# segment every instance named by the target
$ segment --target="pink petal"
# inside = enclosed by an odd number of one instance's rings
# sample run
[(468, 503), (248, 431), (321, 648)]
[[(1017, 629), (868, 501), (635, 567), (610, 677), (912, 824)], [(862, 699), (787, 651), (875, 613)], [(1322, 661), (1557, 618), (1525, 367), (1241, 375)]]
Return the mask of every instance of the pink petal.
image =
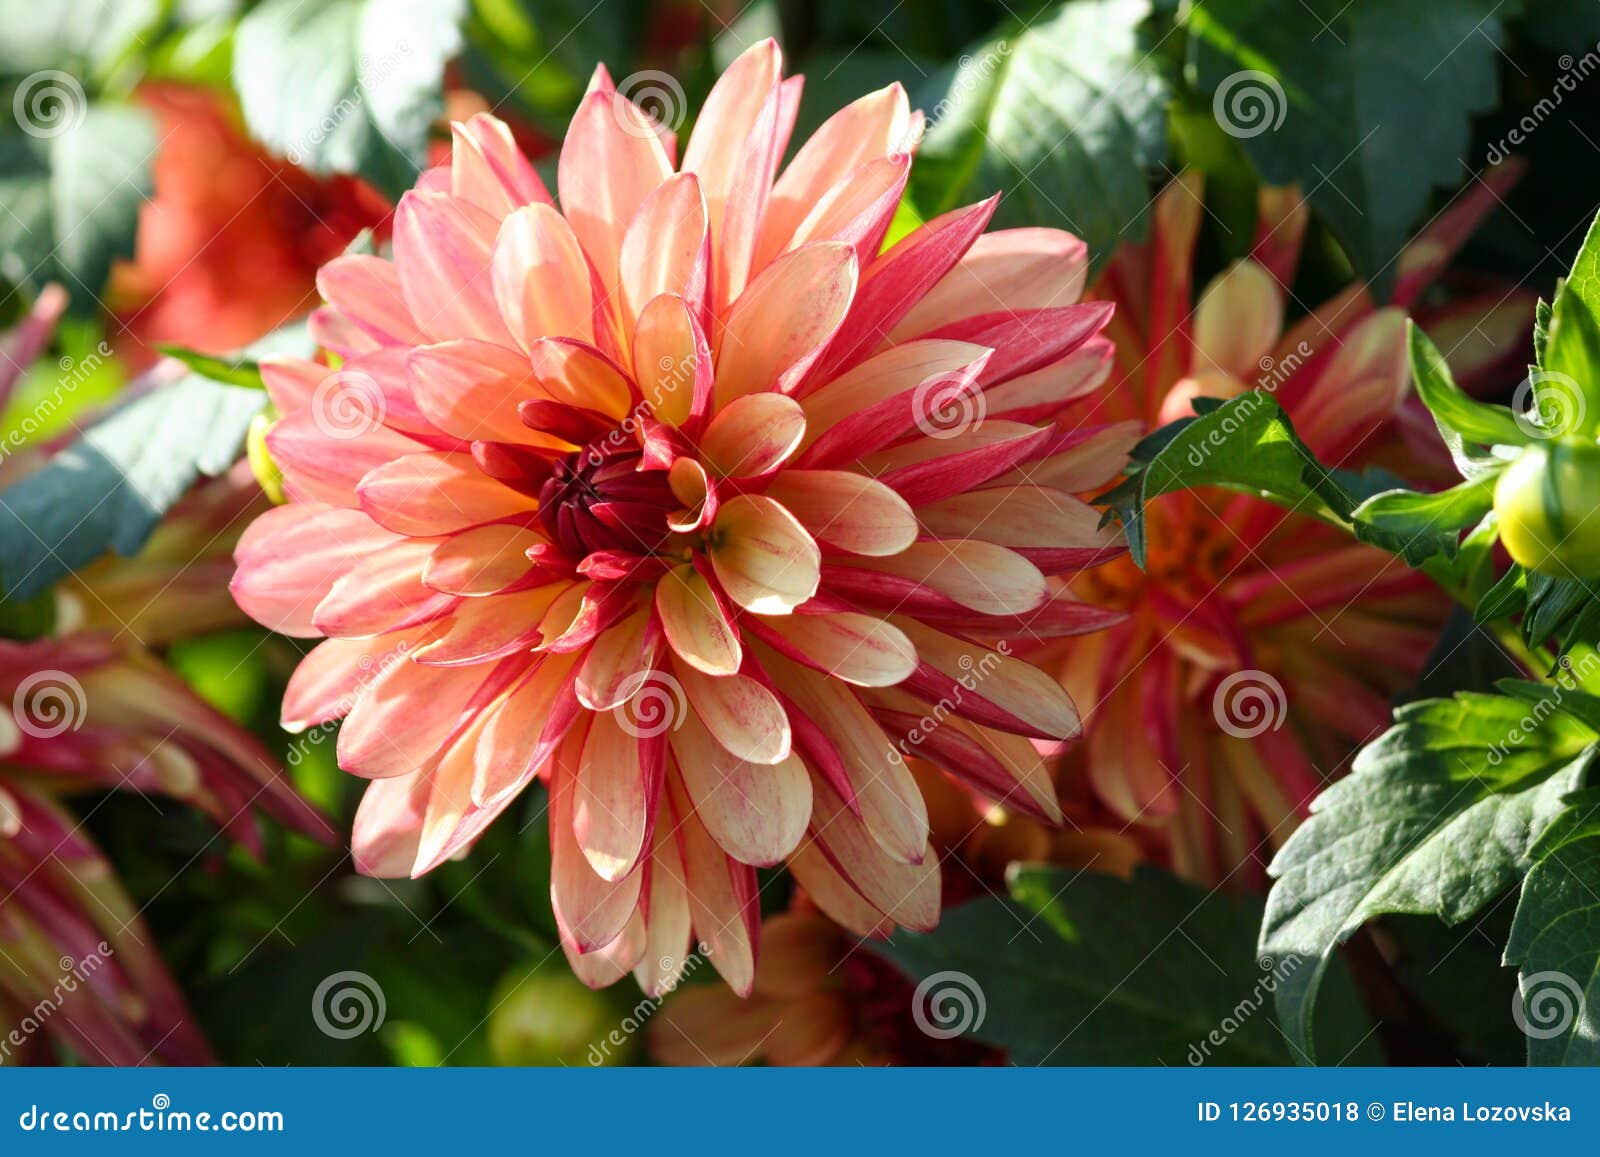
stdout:
[(395, 263), (404, 300), (419, 329), (437, 340), (470, 338), (507, 346), (515, 344), (500, 317), (494, 296), (490, 266), (499, 221), (469, 203), (443, 194), (410, 192), (403, 195), (395, 213), (394, 238)]

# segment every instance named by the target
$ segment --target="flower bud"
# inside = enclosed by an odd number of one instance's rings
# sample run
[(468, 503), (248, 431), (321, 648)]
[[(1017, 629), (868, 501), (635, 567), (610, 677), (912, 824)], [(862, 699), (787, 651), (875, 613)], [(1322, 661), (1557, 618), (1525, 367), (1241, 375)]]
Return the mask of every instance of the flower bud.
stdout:
[(1525, 567), (1560, 578), (1587, 578), (1600, 575), (1600, 444), (1565, 438), (1551, 444), (1529, 446), (1498, 478), (1494, 498), (1501, 538), (1512, 558)]
[(552, 965), (517, 968), (503, 977), (493, 993), (487, 1033), (490, 1051), (496, 1063), (505, 1066), (590, 1066), (627, 1064), (638, 1049), (632, 1034), (623, 1030), (624, 1015), (608, 997), (587, 987), (562, 965)]

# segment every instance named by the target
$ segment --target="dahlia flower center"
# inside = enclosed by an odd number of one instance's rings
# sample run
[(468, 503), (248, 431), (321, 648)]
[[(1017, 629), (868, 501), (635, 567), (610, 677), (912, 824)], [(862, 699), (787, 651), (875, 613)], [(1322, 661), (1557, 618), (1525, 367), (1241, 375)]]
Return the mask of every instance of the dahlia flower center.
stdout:
[(642, 455), (633, 439), (615, 430), (557, 463), (539, 492), (539, 516), (551, 539), (576, 561), (603, 550), (650, 556), (662, 550), (672, 533), (667, 520), (671, 511), (682, 504), (675, 502), (664, 470), (640, 470)]

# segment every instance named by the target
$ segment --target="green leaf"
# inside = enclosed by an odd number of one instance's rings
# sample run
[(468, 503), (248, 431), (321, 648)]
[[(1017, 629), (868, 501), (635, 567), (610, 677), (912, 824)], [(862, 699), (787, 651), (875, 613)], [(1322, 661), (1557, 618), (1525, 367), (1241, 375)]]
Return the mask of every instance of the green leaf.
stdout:
[(1201, 486), (1219, 486), (1254, 493), (1306, 514), (1329, 514), (1344, 522), (1355, 504), (1349, 492), (1319, 462), (1297, 434), (1279, 405), (1263, 392), (1253, 390), (1222, 403), (1197, 398), (1196, 407), (1206, 410), (1198, 418), (1173, 423), (1149, 436), (1136, 450), (1132, 476), (1096, 501), (1109, 505), (1124, 527), (1134, 562), (1143, 567), (1147, 553), (1143, 517), (1145, 504), (1166, 493)]
[(1467, 481), (1445, 491), (1425, 493), (1408, 490), (1388, 490), (1364, 501), (1351, 513), (1360, 537), (1400, 556), (1414, 568), (1435, 555), (1454, 556), (1459, 540), (1459, 532), (1476, 524), (1492, 507), (1494, 479), (1491, 475)]
[(140, 206), (152, 191), (150, 165), (157, 143), (154, 123), (143, 110), (122, 106), (97, 105), (85, 109), (80, 122), (55, 136), (0, 136), (0, 255), (0, 277), (35, 292), (51, 281), (61, 281), (71, 294), (71, 307), (78, 315), (91, 316), (101, 312), (100, 298), (114, 260), (132, 256)]
[(1578, 643), (1600, 644), (1600, 592), (1586, 581), (1557, 578), (1530, 571), (1526, 576), (1526, 610), (1522, 622), (1524, 638), (1530, 646), (1541, 646), (1559, 636), (1563, 649)]
[(1142, 238), (1149, 191), (1147, 172), (1164, 160), (1167, 141), (1164, 109), (1169, 92), (1155, 56), (1140, 34), (1152, 9), (1147, 0), (1079, 0), (1032, 24), (1002, 29), (996, 38), (973, 48), (933, 78), (913, 103), (926, 110), (930, 122), (912, 176), (914, 199), (929, 217), (1001, 190), (996, 225), (1059, 225), (1085, 239), (1095, 266), (1107, 259), (1118, 241)]
[(1558, 714), (1530, 723), (1526, 706), (1510, 697), (1465, 693), (1448, 700), (1427, 700), (1400, 708), (1394, 727), (1358, 754), (1351, 775), (1328, 788), (1312, 805), (1312, 814), (1283, 847), (1270, 868), (1276, 881), (1268, 897), (1260, 950), (1281, 957), (1294, 954), (1314, 962), (1288, 978), (1275, 994), (1281, 1019), (1291, 1041), (1310, 1058), (1319, 1054), (1312, 1027), (1319, 986), (1334, 949), (1368, 920), (1387, 913), (1434, 915), (1451, 925), (1463, 921), (1511, 885), (1528, 866), (1530, 849), (1561, 806), (1560, 799), (1575, 787), (1591, 754), (1591, 732)]
[(1558, 710), (1590, 730), (1596, 737), (1600, 737), (1600, 698), (1577, 689), (1572, 676), (1572, 661), (1569, 655), (1561, 660), (1554, 685), (1518, 678), (1506, 678), (1497, 682), (1497, 688), (1505, 694), (1535, 707), (1535, 718), (1542, 718), (1550, 712)]
[(1196, 0), (1189, 10), (1191, 71), (1199, 88), (1215, 94), (1219, 114), (1228, 119), (1268, 183), (1301, 186), (1350, 251), (1360, 271), (1376, 283), (1392, 281), (1397, 256), (1436, 187), (1455, 187), (1462, 179), (1461, 158), (1468, 153), (1472, 115), (1497, 105), (1497, 74), (1506, 6), (1499, 0), (1430, 0), (1426, 3), (1396, 3), (1392, 0)]
[(1468, 479), (1497, 473), (1505, 467), (1505, 461), (1477, 449), (1499, 444), (1521, 446), (1532, 440), (1508, 408), (1485, 404), (1470, 397), (1457, 386), (1443, 356), (1425, 332), (1412, 321), (1408, 321), (1408, 346), (1411, 371), (1419, 395), (1433, 417), (1459, 471)]
[(263, 388), (259, 362), (255, 359), (242, 356), (231, 357), (214, 355), (172, 344), (159, 344), (160, 352), (179, 361), (203, 376), (220, 383), (247, 388)]
[(268, 0), (243, 18), (236, 33), (234, 75), (245, 119), (252, 132), (271, 149), (316, 173), (358, 173), (393, 197), (410, 188), (425, 162), (430, 127), (442, 113), (443, 67), (460, 51), (466, 0), (335, 0), (308, 7), (299, 0)]
[[(968, 1022), (971, 1035), (1005, 1049), (1016, 1064), (1289, 1064), (1293, 1059), (1272, 1017), (1270, 993), (1303, 964), (1290, 958), (1258, 960), (1253, 946), (1261, 902), (1194, 886), (1153, 868), (1141, 868), (1132, 880), (1054, 867), (1019, 866), (1012, 870), (1012, 899), (989, 898), (949, 908), (933, 934), (898, 933), (881, 951), (916, 979), (933, 978), (928, 994), (936, 1028), (941, 986), (954, 998), (960, 989), (983, 1015)], [(1353, 1047), (1366, 1033), (1358, 1010), (1346, 1006), (1343, 1027)]]
[(1600, 790), (1590, 789), (1567, 798), (1568, 809), (1558, 817), (1534, 851), (1538, 858), (1524, 881), (1505, 954), (1506, 961), (1520, 966), (1519, 1024), (1527, 1037), (1529, 1065), (1600, 1065), (1600, 897), (1594, 885), (1600, 878)]

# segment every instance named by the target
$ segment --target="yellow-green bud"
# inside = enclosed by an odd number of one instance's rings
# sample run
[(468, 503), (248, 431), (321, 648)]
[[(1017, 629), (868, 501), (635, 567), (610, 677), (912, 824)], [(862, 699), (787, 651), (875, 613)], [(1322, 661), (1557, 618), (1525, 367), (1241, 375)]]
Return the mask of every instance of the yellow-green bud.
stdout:
[(487, 1033), (490, 1052), (496, 1063), (505, 1066), (586, 1066), (627, 1064), (638, 1050), (635, 1035), (624, 1022), (629, 1010), (617, 1008), (612, 999), (585, 986), (560, 962), (514, 970), (501, 979), (493, 993)]
[(1531, 445), (1500, 475), (1495, 488), (1494, 502), (1501, 538), (1512, 558), (1525, 567), (1556, 577), (1581, 579), (1600, 576), (1600, 445), (1586, 440), (1564, 439), (1552, 443)]

